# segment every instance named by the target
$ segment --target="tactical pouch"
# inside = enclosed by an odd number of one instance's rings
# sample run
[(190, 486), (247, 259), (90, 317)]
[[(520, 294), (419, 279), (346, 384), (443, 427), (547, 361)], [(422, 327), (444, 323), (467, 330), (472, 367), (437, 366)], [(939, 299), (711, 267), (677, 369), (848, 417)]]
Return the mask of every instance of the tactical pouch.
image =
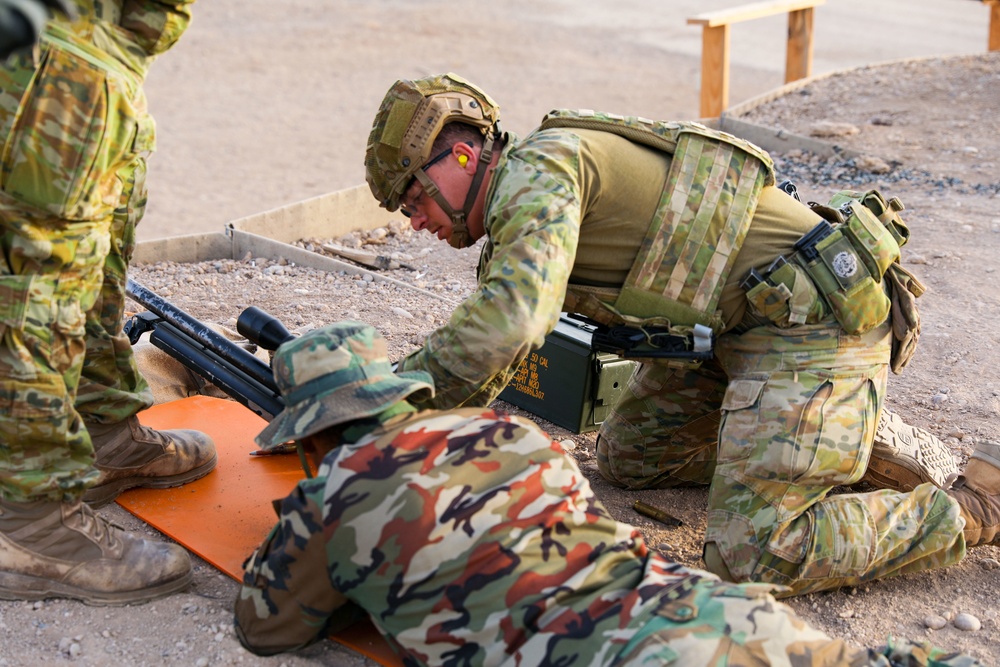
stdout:
[(892, 346), (890, 360), (890, 369), (896, 374), (900, 374), (913, 356), (920, 332), (920, 316), (915, 300), (924, 293), (925, 288), (916, 277), (896, 262), (889, 269), (886, 274), (891, 290)]
[(886, 200), (878, 190), (872, 190), (862, 193), (844, 190), (834, 195), (827, 207), (834, 209), (840, 209), (850, 202), (855, 201), (859, 202), (878, 219), (881, 223), (890, 233), (901, 248), (909, 239), (909, 228), (898, 214), (904, 207), (901, 201), (896, 197)]
[(864, 193), (839, 191), (826, 206), (810, 203), (812, 210), (834, 225), (822, 223), (796, 245), (796, 258), (814, 279), (838, 321), (847, 332), (854, 335), (862, 334), (885, 321), (890, 312), (891, 301), (887, 287), (882, 279), (891, 266), (899, 266), (900, 246), (908, 240), (909, 230), (897, 213), (904, 208), (897, 198), (886, 201), (878, 191), (872, 190)]
[(797, 264), (786, 262), (782, 256), (766, 271), (767, 278), (747, 290), (747, 299), (756, 313), (782, 328), (800, 324), (813, 324), (822, 320), (829, 312), (814, 283), (803, 268)]
[[(915, 276), (901, 266), (899, 249), (909, 240), (909, 229), (898, 213), (905, 208), (898, 198), (885, 199), (876, 189), (862, 193), (847, 191), (838, 192), (831, 200), (828, 206), (837, 208), (845, 215), (849, 210), (856, 214), (856, 223), (863, 222), (866, 232), (859, 231), (860, 225), (856, 224), (850, 228), (856, 237), (863, 240), (868, 232), (868, 243), (888, 232), (897, 246), (896, 253), (892, 253), (892, 244), (883, 238), (872, 246), (874, 256), (882, 256), (875, 260), (879, 267), (885, 266), (884, 275), (891, 302), (892, 348), (890, 359), (890, 369), (897, 374), (901, 373), (914, 354), (920, 331), (920, 315), (915, 300), (927, 290)], [(881, 227), (871, 224), (871, 215), (877, 219)]]
[(25, 90), (3, 149), (0, 187), (15, 198), (62, 219), (72, 221), (91, 221), (110, 216), (117, 205), (121, 187), (116, 178), (117, 171), (132, 158), (136, 144), (143, 148), (151, 144), (152, 125), (139, 129), (136, 117), (143, 115), (133, 102), (137, 81), (108, 57), (74, 41), (61, 26), (51, 23), (42, 41), (45, 48), (41, 63)]
[(901, 257), (898, 243), (890, 232), (870, 210), (857, 201), (853, 200), (844, 205), (842, 211), (847, 214), (845, 224), (841, 229), (848, 238), (864, 263), (870, 275), (879, 281), (889, 267)]
[(884, 322), (889, 315), (890, 301), (883, 284), (872, 275), (867, 266), (873, 259), (868, 252), (860, 253), (846, 232), (846, 224), (835, 229), (811, 246), (801, 248), (795, 258), (810, 276), (827, 302), (833, 314), (846, 332), (852, 335), (862, 334)]

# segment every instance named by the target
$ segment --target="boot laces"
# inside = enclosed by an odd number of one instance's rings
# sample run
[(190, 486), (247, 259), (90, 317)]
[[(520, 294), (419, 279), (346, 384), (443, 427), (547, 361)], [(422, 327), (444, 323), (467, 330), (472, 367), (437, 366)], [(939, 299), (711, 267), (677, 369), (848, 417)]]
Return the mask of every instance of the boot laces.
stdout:
[(77, 506), (76, 512), (79, 517), (81, 531), (90, 537), (99, 545), (110, 549), (115, 547), (118, 541), (115, 535), (115, 530), (125, 530), (120, 526), (106, 519), (95, 512), (88, 504), (80, 502)]

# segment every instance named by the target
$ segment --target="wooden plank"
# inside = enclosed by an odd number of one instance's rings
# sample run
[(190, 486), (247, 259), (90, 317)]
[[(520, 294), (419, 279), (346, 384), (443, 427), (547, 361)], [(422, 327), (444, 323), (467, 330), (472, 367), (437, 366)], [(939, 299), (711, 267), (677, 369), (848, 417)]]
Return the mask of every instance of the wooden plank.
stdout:
[(687, 19), (687, 23), (701, 25), (708, 27), (716, 27), (782, 13), (797, 11), (815, 7), (824, 4), (826, 0), (791, 0), (789, 1), (769, 1), (747, 4), (732, 8), (703, 13)]
[(989, 5), (990, 13), (988, 39), (988, 51), (1000, 51), (1000, 0), (983, 0), (983, 3)]
[(788, 16), (788, 39), (786, 57), (785, 84), (796, 80), (809, 77), (811, 73), (813, 54), (813, 37), (814, 11), (812, 7), (791, 12)]
[(704, 27), (703, 32), (701, 92), (700, 116), (704, 118), (719, 116), (728, 104), (729, 88), (729, 26), (725, 24), (715, 27)]

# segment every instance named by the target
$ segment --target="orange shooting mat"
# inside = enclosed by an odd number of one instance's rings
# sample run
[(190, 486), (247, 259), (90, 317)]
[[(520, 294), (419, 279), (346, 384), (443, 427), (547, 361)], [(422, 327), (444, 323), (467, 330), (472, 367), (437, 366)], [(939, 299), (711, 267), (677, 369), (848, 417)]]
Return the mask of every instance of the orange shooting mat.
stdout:
[[(304, 475), (297, 455), (250, 456), (257, 448), (253, 440), (267, 422), (235, 401), (197, 396), (156, 406), (139, 414), (141, 423), (157, 429), (188, 428), (202, 431), (214, 438), (218, 452), (218, 464), (213, 472), (199, 480), (171, 489), (132, 489), (120, 495), (117, 501), (122, 507), (238, 581), (242, 580), (242, 563), (263, 540), (277, 520), (270, 501), (286, 496)], [(373, 626), (365, 620), (329, 638), (388, 667), (399, 667), (403, 663)]]

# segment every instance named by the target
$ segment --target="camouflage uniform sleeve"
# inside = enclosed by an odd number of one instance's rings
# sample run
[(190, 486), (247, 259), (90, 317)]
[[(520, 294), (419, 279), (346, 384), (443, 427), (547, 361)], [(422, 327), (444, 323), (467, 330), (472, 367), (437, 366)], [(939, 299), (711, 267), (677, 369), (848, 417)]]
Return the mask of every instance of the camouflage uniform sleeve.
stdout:
[(270, 655), (307, 646), (364, 618), (366, 614), (332, 586), (328, 572), (321, 506), (322, 492), (325, 478), (318, 477), (301, 483), (281, 504), (279, 521), (264, 542), (244, 564), (243, 585), (235, 603), (235, 631), (242, 645), (248, 650), (258, 655)]
[(423, 370), (433, 375), (436, 395), (419, 407), (449, 408), (461, 405), (486, 405), (500, 393), (521, 361), (533, 349), (539, 348), (558, 322), (576, 252), (581, 218), (578, 136), (565, 131), (549, 130), (528, 136), (525, 141), (508, 149), (498, 165), (488, 198), (486, 225), (493, 254), (480, 272), (478, 289), (455, 310), (448, 323), (428, 336), (423, 347), (400, 362), (400, 370)]
[(122, 10), (121, 26), (132, 33), (136, 44), (150, 56), (156, 56), (170, 49), (177, 41), (190, 24), (191, 18), (190, 7), (196, 0), (125, 0)]

